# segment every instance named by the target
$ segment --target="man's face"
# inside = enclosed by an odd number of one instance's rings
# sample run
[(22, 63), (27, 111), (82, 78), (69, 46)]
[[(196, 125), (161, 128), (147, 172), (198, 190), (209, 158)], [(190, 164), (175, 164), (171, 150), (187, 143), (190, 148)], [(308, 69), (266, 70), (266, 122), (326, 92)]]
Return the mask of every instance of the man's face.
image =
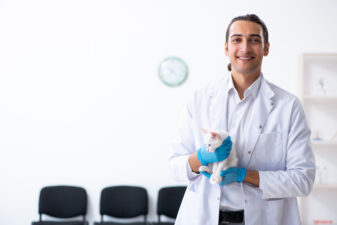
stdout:
[(267, 56), (269, 51), (269, 43), (264, 44), (263, 31), (262, 26), (256, 23), (249, 21), (240, 20), (233, 23), (230, 28), (229, 32), (228, 43), (225, 43), (225, 52), (228, 57), (229, 55), (232, 71), (235, 72), (245, 74), (255, 74), (261, 72), (261, 68), (263, 56)]

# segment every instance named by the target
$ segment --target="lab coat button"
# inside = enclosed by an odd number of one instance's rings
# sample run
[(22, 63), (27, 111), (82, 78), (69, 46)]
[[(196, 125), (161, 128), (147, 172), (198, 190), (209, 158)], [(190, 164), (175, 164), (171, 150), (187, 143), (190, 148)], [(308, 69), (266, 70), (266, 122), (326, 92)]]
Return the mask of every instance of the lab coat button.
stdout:
[(272, 101), (271, 103), (272, 107), (274, 104)]
[(251, 154), (251, 151), (248, 151), (248, 154)]
[(259, 125), (259, 129), (263, 128), (262, 127), (262, 125)]
[(249, 201), (245, 200), (245, 204), (246, 203)]

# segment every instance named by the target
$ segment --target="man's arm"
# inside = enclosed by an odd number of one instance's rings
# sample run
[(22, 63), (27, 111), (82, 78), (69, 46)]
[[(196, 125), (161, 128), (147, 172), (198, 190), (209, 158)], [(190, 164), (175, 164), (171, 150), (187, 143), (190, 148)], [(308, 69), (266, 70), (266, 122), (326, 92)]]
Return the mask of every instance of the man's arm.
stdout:
[(259, 173), (258, 171), (248, 170), (247, 169), (246, 175), (243, 181), (243, 182), (251, 184), (256, 187), (259, 187)]
[(188, 164), (189, 162), (190, 167), (194, 173), (200, 174), (199, 173), (199, 167), (202, 165), (200, 161), (197, 157), (197, 152), (195, 152), (191, 154), (188, 159)]
[[(311, 148), (310, 139), (311, 133), (307, 124), (303, 108), (299, 100), (296, 98), (292, 106), (288, 133), (286, 139), (285, 145), (287, 152), (285, 162), (285, 170), (267, 171), (259, 171), (259, 179), (260, 181), (259, 188), (262, 192), (262, 199), (286, 198), (290, 198), (308, 195), (312, 188), (315, 176), (315, 158)], [(284, 117), (289, 115), (286, 111)]]

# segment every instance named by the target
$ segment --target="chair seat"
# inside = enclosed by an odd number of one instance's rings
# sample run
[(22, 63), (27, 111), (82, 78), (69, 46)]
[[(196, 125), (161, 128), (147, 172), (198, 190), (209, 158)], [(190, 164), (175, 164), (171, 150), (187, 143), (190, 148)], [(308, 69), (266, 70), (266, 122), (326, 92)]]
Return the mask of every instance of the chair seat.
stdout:
[(86, 221), (40, 221), (36, 222), (33, 222), (32, 225), (88, 225), (88, 222)]
[(147, 223), (143, 222), (134, 222), (128, 223), (112, 222), (95, 222), (94, 225), (147, 225)]

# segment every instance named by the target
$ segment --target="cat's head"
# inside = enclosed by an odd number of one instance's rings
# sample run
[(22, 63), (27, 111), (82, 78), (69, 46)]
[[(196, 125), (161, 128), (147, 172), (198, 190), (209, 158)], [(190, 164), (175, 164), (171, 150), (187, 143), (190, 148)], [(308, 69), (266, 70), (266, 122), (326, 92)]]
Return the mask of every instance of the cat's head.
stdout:
[(201, 130), (204, 135), (204, 142), (206, 146), (206, 150), (209, 152), (214, 152), (216, 148), (217, 148), (221, 145), (223, 140), (222, 136), (218, 133), (213, 131), (209, 131), (205, 129), (201, 128)]

